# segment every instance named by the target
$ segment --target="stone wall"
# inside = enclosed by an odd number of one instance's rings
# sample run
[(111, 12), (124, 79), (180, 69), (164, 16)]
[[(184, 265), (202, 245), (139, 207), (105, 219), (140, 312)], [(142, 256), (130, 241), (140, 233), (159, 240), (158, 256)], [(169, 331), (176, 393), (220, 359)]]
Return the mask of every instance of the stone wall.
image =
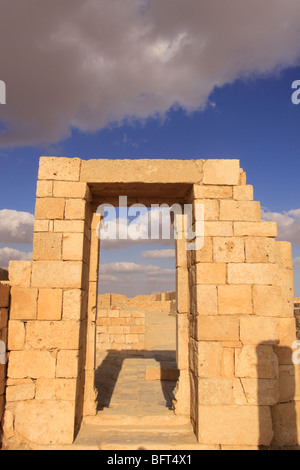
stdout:
[(98, 309), (97, 330), (97, 351), (118, 350), (141, 350), (145, 349), (145, 313), (144, 311), (131, 308), (123, 308), (121, 309), (112, 308)]
[(10, 290), (9, 285), (2, 282), (0, 284), (0, 447), (1, 449), (2, 424), (2, 420), (4, 411), (5, 401), (6, 375), (6, 360), (7, 338), (8, 319), (9, 315), (8, 311), (9, 303), (9, 296)]
[(133, 298), (129, 298), (125, 295), (110, 293), (106, 294), (102, 294), (98, 296), (98, 304), (99, 308), (107, 308), (111, 307), (118, 308), (134, 307), (139, 309), (143, 309), (149, 311), (159, 311), (163, 312), (176, 313), (176, 292), (165, 292), (167, 293), (162, 293), (146, 295), (139, 295)]
[(294, 301), (294, 313), (296, 320), (297, 338), (298, 339), (300, 340), (300, 298), (295, 298)]

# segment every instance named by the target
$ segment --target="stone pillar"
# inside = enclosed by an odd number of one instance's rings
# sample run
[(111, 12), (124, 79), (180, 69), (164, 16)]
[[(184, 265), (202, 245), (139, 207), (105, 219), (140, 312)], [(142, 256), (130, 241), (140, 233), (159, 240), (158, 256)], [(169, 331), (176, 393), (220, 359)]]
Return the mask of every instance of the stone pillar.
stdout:
[[(224, 448), (269, 446), (272, 442), (282, 442), (282, 421), (284, 421), (285, 445), (293, 445), (295, 440), (296, 415), (291, 412), (295, 409), (295, 391), (290, 388), (289, 405), (280, 406), (280, 394), (287, 399), (284, 375), (293, 375), (294, 368), (291, 362), (291, 345), (296, 336), (291, 306), (293, 280), (291, 268), (290, 244), (279, 245), (274, 241), (278, 231), (275, 224), (260, 221), (260, 203), (253, 201), (253, 188), (245, 184), (245, 174), (237, 167), (226, 162), (206, 161), (204, 165), (204, 177), (201, 185), (194, 185), (194, 203), (201, 202), (205, 207), (205, 243), (203, 248), (195, 253), (192, 265), (192, 291), (190, 347), (190, 363), (192, 390), (192, 401), (191, 416), (199, 442), (206, 445), (219, 443)], [(287, 406), (293, 419), (291, 424), (283, 417)], [(290, 347), (286, 359), (280, 358), (284, 346)], [(293, 440), (288, 430), (292, 428)]]
[(13, 418), (14, 426), (14, 437), (40, 444), (69, 444), (73, 442), (75, 433), (75, 420), (77, 428), (81, 421), (84, 384), (84, 374), (87, 320), (86, 306), (89, 283), (89, 251), (90, 239), (88, 210), (89, 192), (87, 184), (79, 181), (81, 160), (77, 159), (62, 159), (41, 158), (40, 163), (36, 205), (32, 262), (11, 262), (9, 272), (11, 287), (11, 304), (9, 330), (9, 351), (7, 394), (7, 410)]

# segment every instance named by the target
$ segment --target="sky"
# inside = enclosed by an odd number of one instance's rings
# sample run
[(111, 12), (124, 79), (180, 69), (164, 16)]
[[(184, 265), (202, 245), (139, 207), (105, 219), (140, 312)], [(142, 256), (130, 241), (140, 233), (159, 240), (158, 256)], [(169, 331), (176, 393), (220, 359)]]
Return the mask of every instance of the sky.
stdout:
[[(43, 155), (88, 158), (132, 159), (143, 158), (183, 159), (238, 158), (247, 175), (247, 183), (254, 185), (254, 199), (261, 202), (263, 219), (278, 222), (279, 240), (291, 241), (293, 249), (295, 296), (300, 296), (300, 153), (299, 146), (300, 124), (300, 49), (300, 17), (299, 0), (152, 0), (25, 0), (2, 0), (0, 6), (0, 80), (6, 84), (5, 104), (0, 104), (0, 266), (7, 267), (9, 259), (31, 259), (36, 184), (39, 157)], [(100, 292), (114, 291), (131, 295), (174, 289), (174, 243), (131, 244), (113, 250), (103, 247), (101, 251)]]

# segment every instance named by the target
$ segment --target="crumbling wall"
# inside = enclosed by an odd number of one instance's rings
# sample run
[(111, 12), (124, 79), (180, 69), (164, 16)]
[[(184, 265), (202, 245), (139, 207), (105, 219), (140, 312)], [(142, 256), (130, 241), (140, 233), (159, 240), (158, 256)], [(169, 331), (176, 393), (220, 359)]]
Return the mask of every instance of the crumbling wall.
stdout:
[(109, 308), (104, 309), (98, 309), (97, 330), (97, 351), (116, 350), (140, 350), (145, 349), (145, 312), (141, 310), (126, 308), (119, 309)]
[(139, 295), (133, 298), (129, 298), (125, 295), (110, 293), (112, 294), (102, 294), (98, 296), (98, 304), (99, 308), (119, 308), (134, 307), (140, 309), (144, 309), (148, 311), (156, 311), (172, 313), (176, 313), (176, 292), (168, 292), (164, 293), (145, 295)]
[(7, 335), (9, 312), (8, 308), (9, 306), (9, 298), (10, 288), (8, 284), (1, 282), (0, 285), (0, 446), (1, 448), (2, 424), (2, 420), (4, 412), (5, 402), (6, 376), (6, 359), (7, 339)]

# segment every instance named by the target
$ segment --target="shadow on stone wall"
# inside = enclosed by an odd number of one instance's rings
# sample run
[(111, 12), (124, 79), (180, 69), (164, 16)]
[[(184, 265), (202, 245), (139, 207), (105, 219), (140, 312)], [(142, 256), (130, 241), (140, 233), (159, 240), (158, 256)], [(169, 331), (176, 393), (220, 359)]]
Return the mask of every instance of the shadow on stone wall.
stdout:
[[(262, 450), (269, 448), (276, 450), (283, 449), (292, 449), (299, 450), (298, 443), (297, 415), (295, 402), (296, 388), (295, 367), (292, 361), (293, 350), (289, 347), (279, 346), (271, 342), (262, 342), (257, 347), (257, 370), (258, 374), (257, 385), (257, 398), (259, 406), (259, 420), (260, 432), (259, 443)], [(268, 440), (271, 442), (267, 445)]]

